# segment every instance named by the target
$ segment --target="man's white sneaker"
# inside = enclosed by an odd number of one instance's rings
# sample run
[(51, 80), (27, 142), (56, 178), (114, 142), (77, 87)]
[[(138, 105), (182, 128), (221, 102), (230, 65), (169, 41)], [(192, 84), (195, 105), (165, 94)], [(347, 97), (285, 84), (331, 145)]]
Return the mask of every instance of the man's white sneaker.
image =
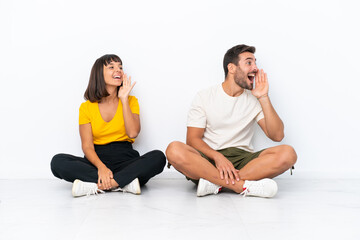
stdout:
[(73, 184), (72, 190), (72, 194), (74, 197), (78, 197), (87, 195), (87, 196), (95, 194), (96, 194), (97, 196), (98, 192), (104, 193), (104, 191), (98, 189), (97, 184), (95, 183), (88, 182), (84, 182), (80, 180), (76, 179)]
[(199, 181), (197, 188), (197, 196), (199, 197), (211, 194), (216, 194), (221, 190), (221, 186), (214, 184), (204, 179), (200, 178)]
[(274, 180), (267, 178), (256, 181), (252, 181), (246, 180), (243, 186), (243, 192), (241, 193), (244, 197), (247, 196), (252, 196), (270, 198), (274, 196), (277, 192), (278, 188), (276, 183)]
[(118, 188), (111, 190), (114, 191), (119, 191), (132, 193), (137, 195), (141, 194), (141, 191), (139, 182), (138, 178), (135, 178), (132, 182), (122, 188), (118, 187)]

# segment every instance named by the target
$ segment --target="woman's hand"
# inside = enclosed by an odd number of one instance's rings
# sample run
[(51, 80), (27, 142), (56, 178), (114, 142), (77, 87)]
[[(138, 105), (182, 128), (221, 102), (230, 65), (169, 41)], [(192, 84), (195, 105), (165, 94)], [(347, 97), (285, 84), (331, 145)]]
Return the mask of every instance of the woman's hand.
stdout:
[(122, 85), (119, 89), (118, 94), (118, 96), (122, 102), (128, 98), (129, 94), (133, 88), (136, 83), (135, 81), (132, 85), (131, 82), (131, 75), (128, 79), (127, 74), (124, 74), (123, 76), (123, 80)]
[(98, 187), (103, 190), (110, 190), (111, 188), (111, 179), (113, 179), (113, 174), (111, 170), (104, 165), (104, 166), (98, 169)]

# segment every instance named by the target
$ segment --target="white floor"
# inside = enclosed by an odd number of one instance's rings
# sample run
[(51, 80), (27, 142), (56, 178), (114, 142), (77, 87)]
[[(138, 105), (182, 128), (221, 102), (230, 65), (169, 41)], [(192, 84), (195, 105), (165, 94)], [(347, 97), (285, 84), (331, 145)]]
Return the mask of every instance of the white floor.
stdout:
[(156, 239), (295, 239), (360, 239), (360, 179), (334, 179), (289, 177), (277, 178), (279, 191), (275, 198), (267, 199), (248, 197), (244, 198), (234, 193), (226, 192), (197, 199), (194, 185), (182, 178), (155, 178), (144, 187), (140, 196), (115, 192), (89, 197), (71, 198), (71, 184), (57, 179), (45, 180), (0, 180), (0, 240), (21, 239)]

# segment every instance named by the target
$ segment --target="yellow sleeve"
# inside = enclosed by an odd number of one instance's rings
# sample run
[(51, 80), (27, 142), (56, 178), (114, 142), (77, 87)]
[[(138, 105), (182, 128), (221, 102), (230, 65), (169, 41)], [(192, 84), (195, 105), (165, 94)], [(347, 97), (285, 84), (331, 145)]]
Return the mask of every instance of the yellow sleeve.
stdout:
[(88, 106), (87, 102), (83, 102), (85, 103), (82, 103), (79, 109), (79, 125), (86, 124), (91, 122), (90, 116), (88, 108)]
[(139, 116), (140, 112), (139, 106), (138, 102), (138, 99), (134, 96), (129, 96), (129, 105), (132, 112), (133, 113), (138, 114)]

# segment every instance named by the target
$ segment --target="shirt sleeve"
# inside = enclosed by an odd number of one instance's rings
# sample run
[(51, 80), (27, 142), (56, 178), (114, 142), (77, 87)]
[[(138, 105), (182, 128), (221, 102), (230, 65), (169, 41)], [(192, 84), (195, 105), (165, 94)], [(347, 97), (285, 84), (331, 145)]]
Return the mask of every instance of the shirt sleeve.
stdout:
[(89, 113), (86, 102), (85, 102), (83, 103), (82, 103), (79, 109), (79, 125), (86, 124), (91, 122), (90, 118)]
[(132, 112), (133, 113), (140, 115), (138, 114), (140, 114), (140, 110), (138, 100), (137, 98), (133, 96), (129, 96), (129, 105)]
[(200, 94), (198, 93), (195, 97), (188, 113), (187, 124), (188, 127), (192, 127), (205, 128), (206, 126), (206, 113)]
[(262, 110), (257, 114), (256, 118), (256, 122), (257, 122), (264, 118), (264, 115)]

